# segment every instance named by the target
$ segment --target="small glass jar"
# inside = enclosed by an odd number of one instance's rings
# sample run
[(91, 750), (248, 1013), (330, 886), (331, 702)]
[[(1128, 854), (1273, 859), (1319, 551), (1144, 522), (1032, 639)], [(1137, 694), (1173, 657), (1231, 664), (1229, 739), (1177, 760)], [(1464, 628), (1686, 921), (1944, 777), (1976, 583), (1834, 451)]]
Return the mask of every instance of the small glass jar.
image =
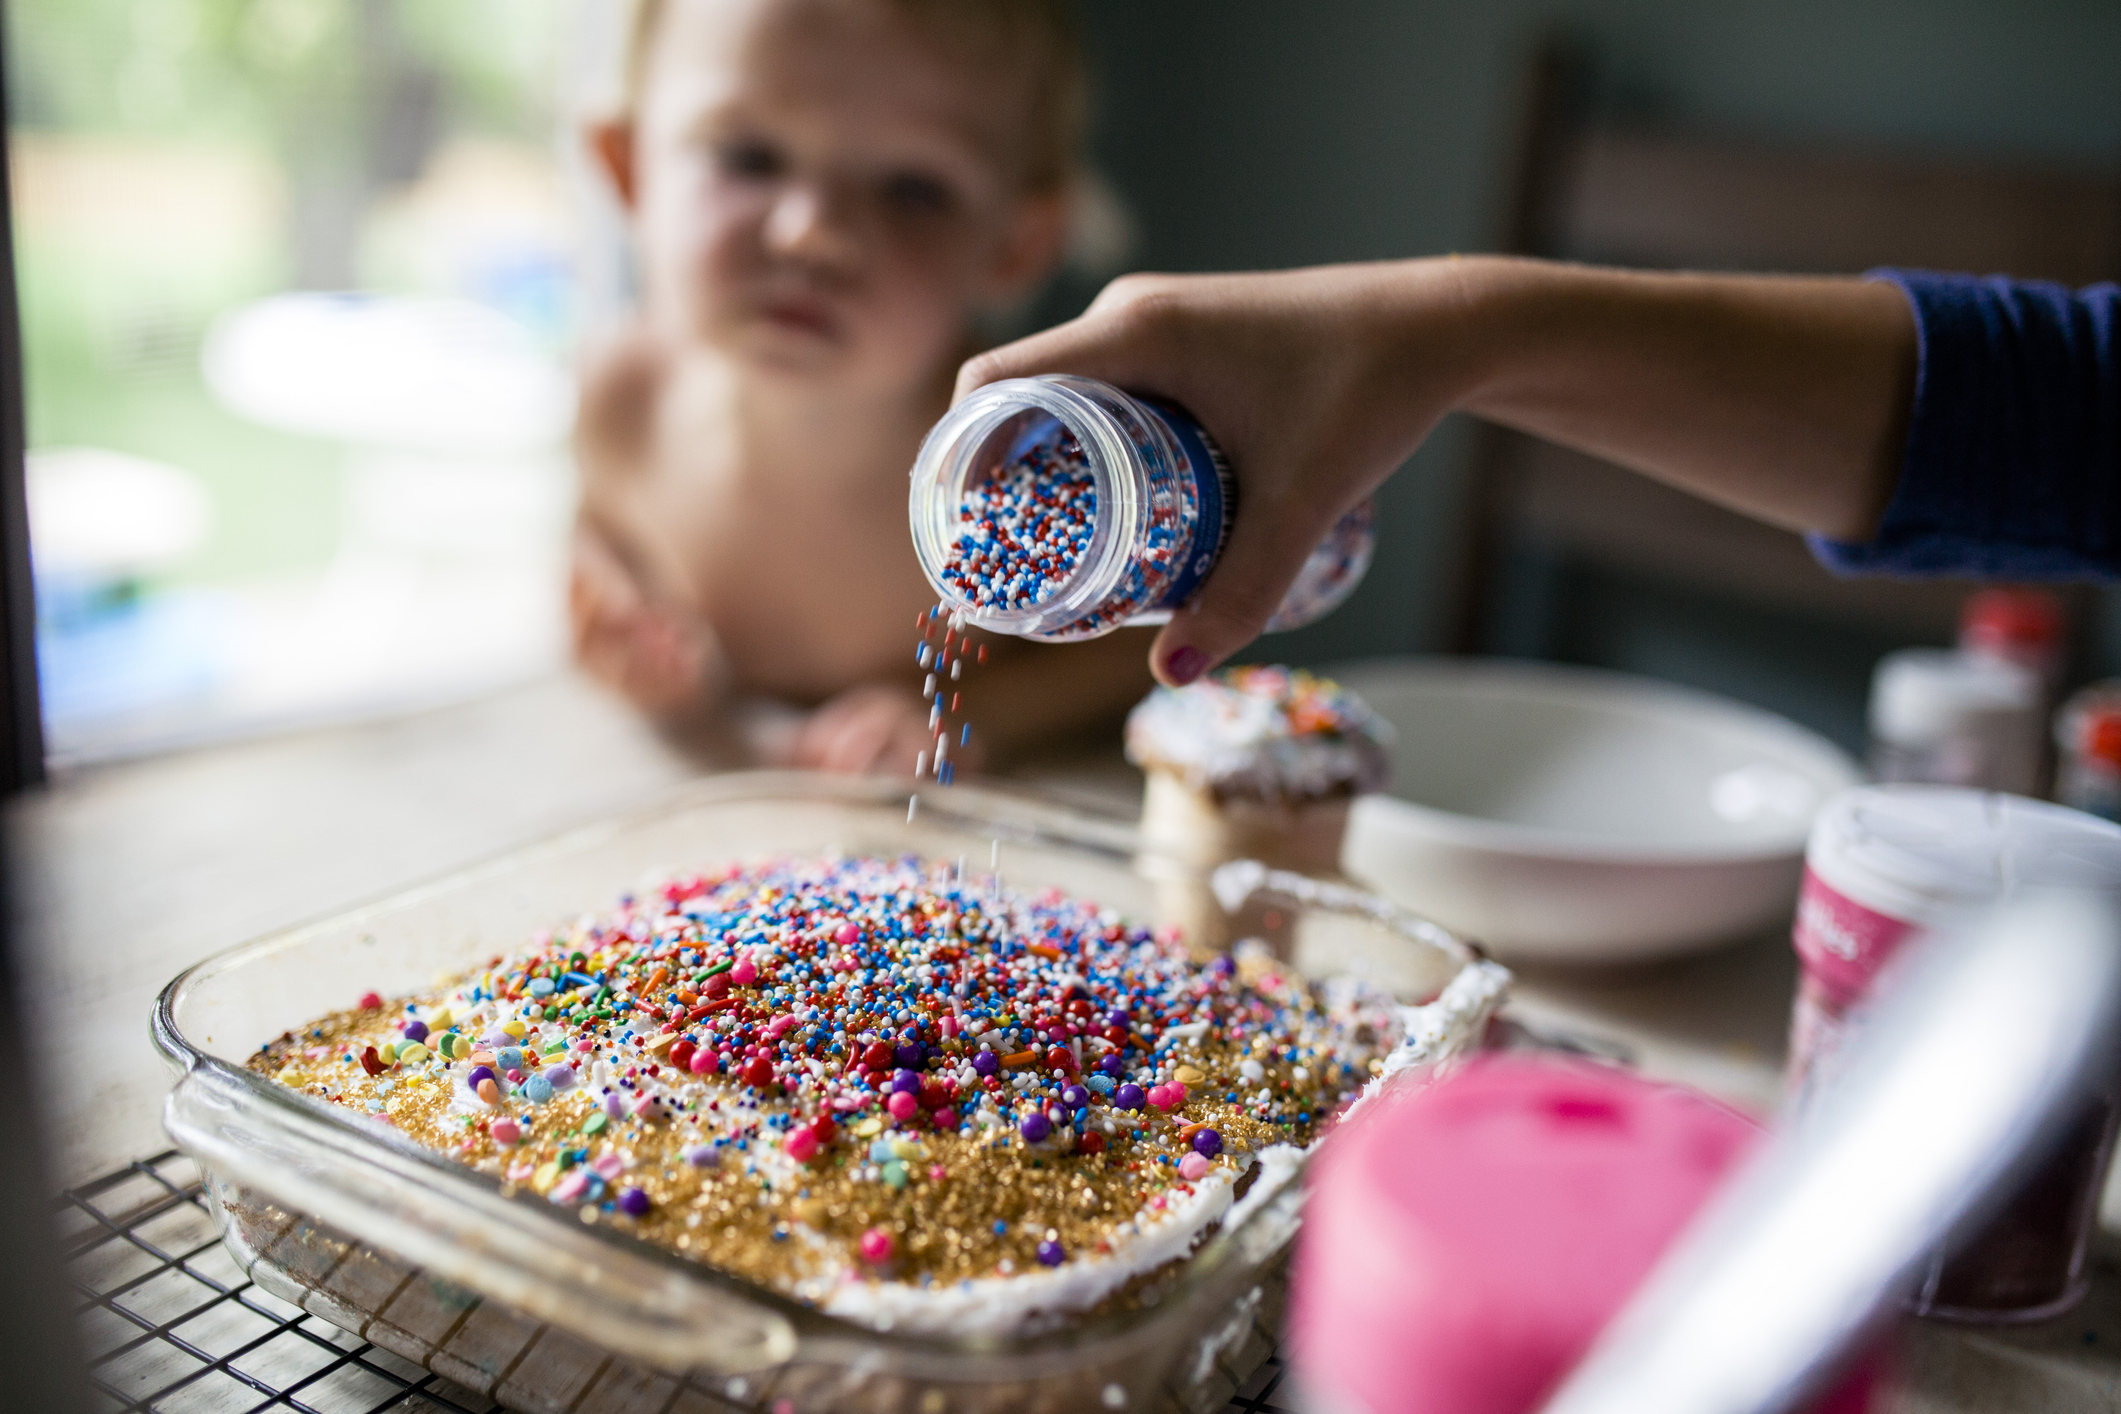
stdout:
[[(1236, 510), (1236, 484), (1222, 455), (1200, 425), (1178, 407), (1127, 393), (1109, 384), (1069, 375), (1044, 375), (989, 384), (959, 403), (927, 434), (912, 470), (909, 511), (916, 556), (944, 605), (981, 628), (1049, 642), (1092, 638), (1123, 626), (1162, 623), (1195, 592), (1220, 555)], [(1061, 454), (1088, 474), (1086, 531), (1034, 592), (1007, 602), (981, 602), (954, 578), (953, 550), (964, 548), (969, 494), (1032, 456)], [(1271, 632), (1296, 627), (1323, 616), (1348, 596), (1368, 566), (1374, 543), (1372, 506), (1366, 501), (1343, 516), (1311, 555), (1267, 626)]]
[(2024, 795), (2036, 794), (2040, 777), (2044, 730), (2041, 686), (2034, 671), (2017, 663), (1942, 649), (1910, 648), (1885, 655), (1874, 670), (1869, 706), (1870, 768), (1878, 782), (1973, 787)]
[[(1846, 1037), (1876, 978), (1910, 938), (1953, 923), (1999, 901), (2047, 889), (2070, 889), (2121, 901), (2121, 827), (2055, 805), (1974, 790), (1920, 785), (1854, 788), (1830, 801), (1816, 819), (1809, 841), (1792, 937), (1801, 968), (1790, 1036), (1790, 1108), (1801, 1115), (1840, 1062)], [(2065, 1133), (2004, 1204), (1959, 1248), (1927, 1259), (1910, 1307), (1921, 1316), (1973, 1324), (2016, 1324), (2049, 1319), (2071, 1308), (2088, 1290), (2088, 1246), (2121, 1115), (2121, 1074), (2071, 1116)]]

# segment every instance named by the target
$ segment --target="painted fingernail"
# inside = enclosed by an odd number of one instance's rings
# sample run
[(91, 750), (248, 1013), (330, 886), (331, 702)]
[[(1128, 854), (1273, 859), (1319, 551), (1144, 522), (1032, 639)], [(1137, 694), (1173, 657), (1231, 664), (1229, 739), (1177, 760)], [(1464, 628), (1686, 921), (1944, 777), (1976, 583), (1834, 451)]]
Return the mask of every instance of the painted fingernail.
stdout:
[(1207, 655), (1197, 647), (1186, 644), (1167, 656), (1165, 668), (1166, 675), (1175, 685), (1184, 686), (1199, 678), (1208, 665)]

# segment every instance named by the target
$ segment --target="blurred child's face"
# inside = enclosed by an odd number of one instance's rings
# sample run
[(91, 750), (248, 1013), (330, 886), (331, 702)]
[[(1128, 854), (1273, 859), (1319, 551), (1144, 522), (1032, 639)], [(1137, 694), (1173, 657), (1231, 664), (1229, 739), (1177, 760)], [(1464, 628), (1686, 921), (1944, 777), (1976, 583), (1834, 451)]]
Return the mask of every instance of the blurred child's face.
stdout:
[(1024, 122), (1023, 82), (987, 75), (884, 4), (823, 0), (673, 0), (654, 39), (631, 144), (631, 182), (650, 318), (685, 340), (702, 341), (765, 368), (883, 384), (927, 377), (959, 350), (970, 312), (1021, 293), (1045, 273), (1058, 249), (1059, 198), (1024, 198), (1014, 177)]

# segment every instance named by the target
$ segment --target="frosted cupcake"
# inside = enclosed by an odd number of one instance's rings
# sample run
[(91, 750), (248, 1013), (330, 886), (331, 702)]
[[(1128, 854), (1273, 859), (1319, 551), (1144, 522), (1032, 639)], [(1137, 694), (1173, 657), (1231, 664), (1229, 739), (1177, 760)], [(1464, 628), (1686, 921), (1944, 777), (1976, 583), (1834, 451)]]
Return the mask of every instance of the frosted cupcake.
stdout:
[(1380, 790), (1387, 781), (1390, 726), (1353, 692), (1300, 669), (1254, 666), (1224, 670), (1182, 689), (1158, 689), (1135, 708), (1126, 724), (1127, 755), (1147, 776), (1141, 825), (1147, 849), (1184, 867), (1188, 877), (1171, 880), (1163, 890), (1164, 923), (1180, 928), (1196, 956), (1225, 951), (1236, 938), (1257, 935), (1285, 951), (1284, 927), (1274, 910), (1256, 906), (1244, 916), (1227, 915), (1201, 880), (1218, 865), (1241, 857), (1314, 877), (1337, 878), (1350, 804), (1356, 795)]

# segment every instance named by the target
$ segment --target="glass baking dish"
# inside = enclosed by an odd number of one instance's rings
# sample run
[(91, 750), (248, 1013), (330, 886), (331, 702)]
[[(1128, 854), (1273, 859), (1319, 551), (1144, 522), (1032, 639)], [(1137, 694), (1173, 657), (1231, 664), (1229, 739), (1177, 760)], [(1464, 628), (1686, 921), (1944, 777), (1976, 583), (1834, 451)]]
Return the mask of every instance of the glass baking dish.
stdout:
[[(797, 774), (750, 774), (707, 779), (650, 812), (576, 831), (360, 908), (241, 946), (189, 969), (162, 991), (153, 1023), (156, 1044), (180, 1076), (164, 1112), (171, 1137), (200, 1164), (226, 1246), (260, 1287), (500, 1403), (531, 1411), (710, 1410), (1200, 1410), (1218, 1407), (1272, 1349), (1302, 1190), (1294, 1180), (1250, 1196), (1219, 1232), (1140, 1295), (1140, 1304), (1035, 1336), (970, 1340), (878, 1331), (824, 1315), (769, 1290), (593, 1222), (242, 1068), (260, 1044), (371, 989), (387, 996), (419, 991), (671, 872), (776, 853), (918, 853), (999, 871), (1011, 885), (1056, 885), (1144, 922), (1154, 918), (1155, 882), (1176, 866), (1142, 854), (1131, 826), (1029, 798), (967, 787), (925, 790), (911, 816), (904, 784)], [(1496, 999), (1492, 989), (1445, 988), (1474, 955), (1419, 920), (1350, 889), (1305, 889), (1280, 899), (1298, 917), (1296, 967), (1358, 973), (1422, 1008), (1410, 1028), (1430, 1061), (1472, 1042)]]

